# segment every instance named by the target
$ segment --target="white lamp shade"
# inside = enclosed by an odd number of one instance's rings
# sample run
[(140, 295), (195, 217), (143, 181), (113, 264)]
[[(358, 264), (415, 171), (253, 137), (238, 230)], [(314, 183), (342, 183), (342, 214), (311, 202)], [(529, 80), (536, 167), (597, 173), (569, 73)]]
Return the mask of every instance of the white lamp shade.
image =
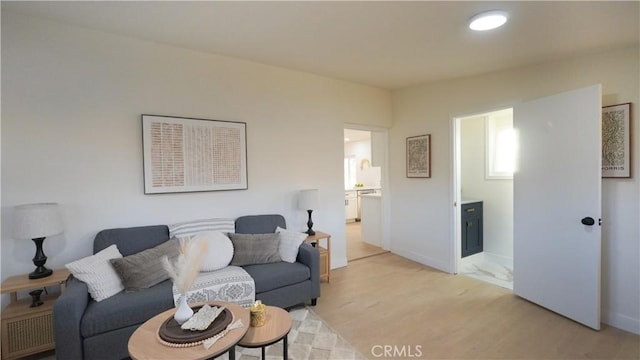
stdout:
[(38, 203), (36, 204), (31, 204), (16, 206), (14, 211), (13, 228), (13, 234), (15, 239), (33, 239), (56, 235), (63, 232), (63, 226), (59, 211), (58, 203)]
[(306, 190), (301, 190), (299, 195), (298, 202), (298, 208), (302, 210), (313, 210), (317, 208), (318, 204), (318, 189), (310, 189)]

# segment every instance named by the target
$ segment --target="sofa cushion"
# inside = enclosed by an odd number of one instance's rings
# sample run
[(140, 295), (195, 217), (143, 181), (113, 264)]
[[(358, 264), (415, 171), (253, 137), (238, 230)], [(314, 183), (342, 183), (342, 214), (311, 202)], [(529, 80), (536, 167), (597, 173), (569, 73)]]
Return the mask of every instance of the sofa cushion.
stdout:
[(230, 265), (243, 266), (253, 264), (263, 264), (267, 263), (280, 262), (281, 258), (279, 254), (279, 234), (275, 233), (265, 234), (242, 234), (228, 233), (233, 244), (234, 250), (234, 254)]
[(153, 286), (170, 278), (167, 272), (163, 267), (161, 259), (165, 255), (171, 260), (175, 259), (180, 253), (180, 246), (177, 239), (171, 239), (157, 246), (126, 257), (111, 259), (110, 261), (121, 280), (126, 291), (135, 291)]
[(108, 229), (100, 231), (95, 237), (93, 245), (93, 250), (94, 254), (114, 244), (117, 245), (118, 249), (123, 256), (128, 256), (158, 245), (168, 240), (169, 236), (168, 227), (165, 225), (154, 225), (152, 226), (145, 226), (125, 228)]
[(173, 307), (172, 283), (169, 279), (150, 288), (134, 292), (122, 292), (100, 302), (90, 301), (84, 314), (81, 321), (81, 333), (84, 338), (142, 323), (154, 316)]
[(87, 284), (89, 293), (94, 300), (98, 302), (108, 298), (124, 290), (121, 280), (111, 264), (109, 259), (119, 258), (123, 258), (116, 245), (112, 245), (95, 254), (72, 262), (65, 265), (72, 275)]
[(283, 215), (273, 214), (271, 215), (252, 215), (242, 216), (236, 219), (235, 224), (235, 233), (254, 234), (273, 233), (277, 227), (286, 228), (286, 223)]
[(243, 267), (246, 272), (249, 273), (254, 280), (256, 288), (256, 293), (259, 293), (272, 290), (294, 284), (310, 279), (311, 273), (308, 267), (300, 263), (276, 262), (278, 263), (249, 265)]

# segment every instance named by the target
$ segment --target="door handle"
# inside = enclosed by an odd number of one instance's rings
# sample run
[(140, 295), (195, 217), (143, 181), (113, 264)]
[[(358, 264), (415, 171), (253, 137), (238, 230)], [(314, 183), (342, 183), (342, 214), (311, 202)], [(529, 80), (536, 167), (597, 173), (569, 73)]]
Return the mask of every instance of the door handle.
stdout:
[(583, 225), (591, 226), (595, 224), (595, 220), (591, 217), (586, 217), (580, 220)]

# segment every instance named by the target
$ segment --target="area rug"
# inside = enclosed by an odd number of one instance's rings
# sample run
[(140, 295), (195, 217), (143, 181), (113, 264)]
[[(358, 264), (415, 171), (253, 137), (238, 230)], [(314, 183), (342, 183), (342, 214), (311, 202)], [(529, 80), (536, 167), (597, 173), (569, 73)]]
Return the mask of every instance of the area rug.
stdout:
[[(288, 336), (288, 358), (292, 360), (323, 359), (334, 359), (338, 360), (357, 359), (366, 359), (336, 332), (331, 328), (316, 314), (309, 307), (301, 307), (290, 310), (290, 314), (293, 320), (292, 328)], [(236, 360), (256, 360), (261, 359), (261, 348), (251, 349), (236, 346)], [(277, 343), (266, 348), (266, 359), (271, 360), (281, 360), (283, 357), (282, 341)], [(225, 354), (217, 358), (227, 360), (229, 355)]]
[[(295, 360), (327, 359), (336, 360), (349, 360), (353, 359), (362, 360), (367, 359), (356, 350), (335, 331), (331, 328), (316, 314), (309, 307), (300, 307), (291, 310), (292, 322), (292, 328), (288, 336), (289, 347), (288, 352), (288, 359)], [(236, 360), (261, 360), (261, 348), (252, 349), (236, 346)], [(266, 348), (266, 360), (282, 360), (283, 354), (282, 341)], [(56, 360), (55, 353), (52, 351), (27, 358), (31, 360)], [(228, 354), (226, 353), (216, 359), (228, 360)]]

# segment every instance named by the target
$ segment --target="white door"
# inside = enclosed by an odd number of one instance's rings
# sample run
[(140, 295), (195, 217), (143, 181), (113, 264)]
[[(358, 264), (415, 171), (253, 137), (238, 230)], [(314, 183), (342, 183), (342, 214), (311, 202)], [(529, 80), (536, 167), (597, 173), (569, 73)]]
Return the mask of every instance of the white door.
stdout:
[[(596, 85), (524, 103), (514, 108), (514, 126), (519, 136), (519, 154), (518, 169), (514, 175), (514, 293), (519, 296), (592, 328), (600, 329), (600, 295), (601, 229), (599, 224), (601, 206), (601, 85)], [(596, 223), (590, 226), (582, 223), (582, 218), (591, 218)]]

